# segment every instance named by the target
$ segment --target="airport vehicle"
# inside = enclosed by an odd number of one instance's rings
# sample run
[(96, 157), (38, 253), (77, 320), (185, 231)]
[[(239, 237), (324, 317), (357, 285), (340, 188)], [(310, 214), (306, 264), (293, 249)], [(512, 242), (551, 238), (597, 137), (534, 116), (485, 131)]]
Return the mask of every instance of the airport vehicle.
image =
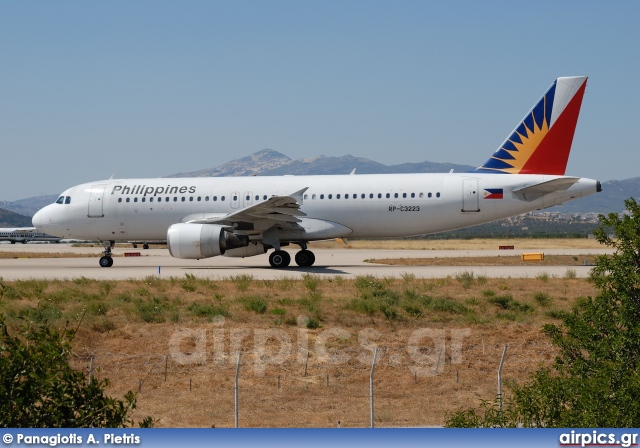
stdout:
[(62, 238), (37, 231), (36, 227), (26, 227), (24, 228), (0, 228), (0, 241), (9, 241), (12, 245), (18, 242), (25, 244), (32, 241), (51, 242), (58, 243)]
[(113, 265), (111, 250), (116, 241), (166, 240), (172, 256), (184, 259), (200, 259), (217, 256), (242, 257), (261, 255), (273, 248), (268, 261), (273, 268), (284, 268), (290, 264), (291, 256), (281, 248), (291, 244), (301, 246), (294, 259), (299, 266), (312, 266), (316, 257), (307, 247), (307, 242), (335, 238), (400, 237), (435, 233), (470, 226), (556, 205), (601, 191), (600, 181), (564, 175), (586, 85), (587, 77), (559, 77), (502, 144), (484, 164), (471, 172), (432, 174), (343, 175), (204, 178), (112, 179), (78, 185), (63, 192), (55, 203), (42, 208), (33, 218), (33, 225), (40, 231), (66, 238), (101, 240), (105, 249), (99, 264), (105, 268)]

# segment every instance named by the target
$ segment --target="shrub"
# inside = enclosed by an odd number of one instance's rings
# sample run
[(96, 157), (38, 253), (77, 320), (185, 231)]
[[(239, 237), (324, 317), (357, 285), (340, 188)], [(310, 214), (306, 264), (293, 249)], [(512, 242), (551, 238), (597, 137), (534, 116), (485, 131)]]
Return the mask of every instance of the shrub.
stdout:
[(248, 311), (253, 311), (259, 314), (263, 314), (267, 311), (268, 305), (266, 301), (261, 298), (257, 297), (246, 297), (242, 299), (244, 306)]
[(463, 272), (455, 274), (455, 278), (460, 282), (463, 287), (463, 288), (467, 289), (473, 285), (475, 279), (474, 278), (474, 273), (470, 271), (463, 271)]
[[(94, 379), (89, 383), (82, 373), (72, 369), (68, 362), (71, 352), (70, 341), (74, 338), (71, 329), (60, 332), (46, 326), (32, 325), (22, 327), (16, 335), (10, 334), (2, 317), (0, 317), (0, 376), (3, 380), (0, 384), (0, 425), (4, 427), (27, 428), (73, 428), (88, 427), (99, 428), (104, 427), (111, 428), (132, 426), (136, 423), (130, 418), (130, 413), (136, 406), (136, 396), (131, 391), (126, 394), (123, 402), (105, 395), (105, 390), (109, 384), (108, 379)], [(148, 427), (153, 425), (153, 420), (149, 416), (138, 424)]]

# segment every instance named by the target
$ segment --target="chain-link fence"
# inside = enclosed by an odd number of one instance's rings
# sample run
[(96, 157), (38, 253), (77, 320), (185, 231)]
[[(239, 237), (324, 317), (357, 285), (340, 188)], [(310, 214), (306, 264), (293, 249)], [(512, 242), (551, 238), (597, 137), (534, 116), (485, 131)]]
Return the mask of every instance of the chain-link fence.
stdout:
[[(135, 354), (100, 352), (78, 355), (72, 360), (75, 367), (88, 373), (92, 362), (94, 378), (109, 378), (111, 384), (108, 391), (113, 396), (121, 396), (129, 390), (138, 392), (138, 407), (133, 416), (138, 419), (151, 414), (159, 426), (234, 427), (236, 411), (239, 427), (368, 427), (371, 423), (370, 377), (374, 350), (337, 345), (327, 350), (292, 350), (288, 352), (242, 349), (242, 357), (238, 372), (238, 400), (236, 409), (235, 388), (237, 352), (217, 353), (184, 352), (179, 356), (169, 353), (139, 353)], [(483, 340), (464, 345), (459, 353), (450, 346), (408, 349), (379, 347), (373, 380), (375, 426), (438, 426), (444, 423), (446, 415), (461, 407), (475, 406), (483, 399), (494, 399), (497, 393), (497, 375), (504, 344), (487, 344)], [(503, 382), (525, 378), (543, 362), (549, 362), (556, 353), (550, 344), (530, 341), (509, 346), (502, 373)], [(504, 392), (508, 399), (508, 386)]]

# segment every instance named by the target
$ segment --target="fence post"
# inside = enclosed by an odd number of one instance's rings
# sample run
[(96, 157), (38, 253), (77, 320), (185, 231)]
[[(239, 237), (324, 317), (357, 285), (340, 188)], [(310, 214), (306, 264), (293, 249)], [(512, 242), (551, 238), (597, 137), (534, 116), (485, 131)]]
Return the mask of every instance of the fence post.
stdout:
[(238, 355), (236, 369), (235, 380), (234, 384), (235, 412), (235, 428), (238, 428), (238, 384), (239, 370), (241, 359), (241, 351), (238, 351)]
[(373, 379), (376, 361), (377, 359), (378, 348), (376, 347), (374, 354), (370, 375), (370, 427), (374, 429), (374, 394)]
[(93, 377), (94, 365), (94, 357), (92, 356), (90, 360), (89, 377), (89, 381), (88, 379), (89, 385), (91, 385)]
[(505, 345), (503, 351), (498, 371), (498, 390), (499, 410), (501, 414), (502, 412), (502, 391), (501, 393), (502, 385), (502, 381), (501, 374), (505, 357), (507, 350), (507, 345)]

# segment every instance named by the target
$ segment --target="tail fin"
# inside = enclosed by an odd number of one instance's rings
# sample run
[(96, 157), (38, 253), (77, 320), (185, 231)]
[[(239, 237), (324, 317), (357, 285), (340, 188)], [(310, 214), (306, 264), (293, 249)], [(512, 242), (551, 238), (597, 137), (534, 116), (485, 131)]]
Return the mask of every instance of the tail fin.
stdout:
[(548, 90), (494, 154), (474, 172), (483, 172), (521, 174), (543, 174), (564, 175), (586, 84), (587, 77), (565, 77), (557, 78)]

